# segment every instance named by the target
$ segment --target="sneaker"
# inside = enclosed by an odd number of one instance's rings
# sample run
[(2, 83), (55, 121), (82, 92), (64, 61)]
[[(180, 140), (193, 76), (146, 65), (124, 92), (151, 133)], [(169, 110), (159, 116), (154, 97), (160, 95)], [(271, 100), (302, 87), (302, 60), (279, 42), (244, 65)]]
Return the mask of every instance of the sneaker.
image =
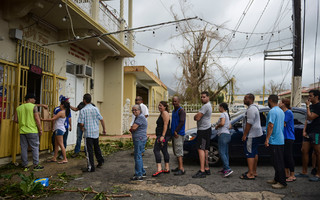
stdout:
[(81, 168), (82, 172), (95, 172), (95, 169), (90, 168), (92, 169), (86, 168), (82, 168), (82, 170)]
[(27, 166), (22, 168), (24, 172), (25, 172), (29, 171), (29, 167)]
[(131, 178), (129, 178), (133, 181), (143, 181), (143, 177), (141, 176), (134, 176)]
[(211, 175), (211, 173), (210, 168), (209, 170), (205, 170), (205, 174), (207, 175)]
[(320, 177), (316, 176), (309, 178), (309, 181), (314, 182), (319, 182), (320, 181)]
[(100, 162), (102, 163), (97, 163), (99, 164), (95, 167), (100, 168), (103, 166), (104, 162)]
[(268, 180), (267, 183), (270, 184), (277, 184), (278, 182), (273, 179), (272, 180)]
[(279, 183), (275, 183), (277, 184), (273, 184), (272, 187), (274, 189), (282, 189), (286, 187), (286, 186)]
[(226, 170), (222, 169), (218, 171), (218, 174), (224, 174), (226, 172), (224, 171)]
[(79, 156), (79, 153), (75, 153), (70, 156), (73, 158), (75, 158)]
[[(146, 173), (145, 172), (142, 176), (144, 179), (146, 177)], [(137, 176), (135, 173), (134, 176)]]
[(224, 177), (227, 177), (233, 173), (233, 172), (230, 168), (229, 170), (225, 170), (224, 173)]
[(184, 175), (185, 174), (185, 170), (183, 171), (179, 169), (178, 171), (174, 173), (175, 176)]
[(191, 177), (193, 178), (206, 178), (206, 172), (202, 172), (199, 170), (196, 174)]
[(38, 164), (39, 165), (34, 166), (33, 171), (41, 171), (45, 168), (44, 167)]
[(314, 168), (311, 170), (311, 174), (315, 176), (317, 174), (317, 170), (318, 169)]
[(178, 172), (179, 171), (179, 167), (178, 167), (174, 169), (171, 169), (171, 172)]

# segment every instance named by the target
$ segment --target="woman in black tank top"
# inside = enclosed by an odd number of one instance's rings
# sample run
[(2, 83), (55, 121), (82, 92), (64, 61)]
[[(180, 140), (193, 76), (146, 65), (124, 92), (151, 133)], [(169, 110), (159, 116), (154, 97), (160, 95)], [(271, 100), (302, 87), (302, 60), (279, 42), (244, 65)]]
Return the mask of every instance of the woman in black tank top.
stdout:
[[(156, 130), (156, 135), (157, 137), (154, 146), (154, 153), (157, 165), (157, 171), (151, 176), (155, 177), (159, 176), (162, 173), (170, 173), (169, 164), (169, 154), (167, 149), (168, 141), (169, 140), (171, 135), (170, 132), (170, 119), (168, 105), (166, 101), (161, 101), (158, 107), (160, 112), (160, 116), (156, 122), (157, 125)], [(161, 156), (160, 151), (161, 151), (164, 157), (165, 165), (165, 170), (162, 170), (161, 161)]]

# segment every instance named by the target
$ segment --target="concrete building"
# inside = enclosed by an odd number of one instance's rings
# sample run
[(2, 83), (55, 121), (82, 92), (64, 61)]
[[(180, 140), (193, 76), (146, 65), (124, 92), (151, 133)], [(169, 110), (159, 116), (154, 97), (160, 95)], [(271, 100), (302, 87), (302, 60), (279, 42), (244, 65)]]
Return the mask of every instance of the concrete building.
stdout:
[(163, 101), (168, 101), (168, 93), (166, 85), (162, 83), (162, 81), (154, 74), (150, 71), (144, 66), (125, 66), (124, 71), (124, 94), (123, 103), (125, 103), (125, 100), (129, 98), (131, 105), (134, 105), (136, 96), (140, 96), (143, 98), (144, 104), (146, 104), (151, 112), (158, 112), (157, 107), (160, 101), (165, 100)]
[[(1, 0), (0, 5), (0, 70), (1, 74), (0, 81), (1, 111), (0, 158), (12, 155), (12, 160), (15, 160), (15, 155), (20, 152), (18, 128), (12, 121), (16, 107), (23, 103), (23, 97), (29, 92), (36, 93), (38, 103), (48, 104), (51, 114), (54, 107), (59, 104), (58, 97), (62, 94), (70, 97), (71, 106), (76, 106), (81, 102), (84, 93), (90, 93), (93, 97), (93, 102), (100, 110), (106, 122), (107, 134), (112, 135), (122, 134), (122, 120), (124, 77), (124, 58), (136, 56), (131, 50), (132, 46), (131, 35), (127, 33), (113, 34), (105, 34), (124, 29), (123, 11), (124, 12), (123, 0), (120, 0), (120, 16), (116, 16), (114, 12), (110, 11), (106, 5), (105, 1), (93, 0), (30, 0), (26, 1), (20, 0)], [(73, 129), (68, 138), (68, 144), (74, 144), (76, 140), (76, 121), (78, 117), (78, 112), (72, 112)], [(44, 132), (39, 145), (41, 150), (50, 148), (50, 139), (52, 132)], [(129, 22), (129, 29), (132, 23), (132, 0), (129, 0), (128, 10)]]

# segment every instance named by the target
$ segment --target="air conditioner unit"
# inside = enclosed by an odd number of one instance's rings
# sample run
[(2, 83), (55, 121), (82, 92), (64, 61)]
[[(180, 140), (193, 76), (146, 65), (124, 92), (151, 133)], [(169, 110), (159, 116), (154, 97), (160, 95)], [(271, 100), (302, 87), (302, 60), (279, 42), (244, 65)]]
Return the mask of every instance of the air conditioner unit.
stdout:
[(91, 66), (85, 65), (76, 65), (76, 73), (75, 75), (79, 77), (92, 78), (93, 70)]

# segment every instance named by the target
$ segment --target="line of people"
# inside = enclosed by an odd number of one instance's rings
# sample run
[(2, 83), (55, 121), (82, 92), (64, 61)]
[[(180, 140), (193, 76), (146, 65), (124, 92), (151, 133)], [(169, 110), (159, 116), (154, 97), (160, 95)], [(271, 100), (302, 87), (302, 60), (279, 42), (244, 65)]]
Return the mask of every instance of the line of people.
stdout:
[[(266, 124), (266, 135), (265, 146), (270, 149), (275, 173), (274, 179), (269, 181), (273, 188), (284, 188), (288, 182), (296, 181), (296, 177), (307, 177), (308, 160), (310, 147), (314, 150), (318, 166), (316, 175), (309, 180), (314, 181), (320, 181), (320, 143), (320, 104), (319, 100), (320, 94), (319, 90), (310, 90), (307, 103), (307, 116), (303, 132), (303, 143), (302, 147), (303, 163), (303, 171), (295, 176), (294, 171), (294, 163), (292, 149), (295, 138), (293, 113), (290, 109), (290, 100), (282, 99), (280, 103), (277, 95), (269, 95), (268, 104), (271, 109), (268, 113)], [(104, 121), (98, 109), (91, 102), (91, 94), (84, 94), (82, 105), (75, 108), (70, 105), (67, 98), (61, 98), (61, 105), (57, 108), (53, 118), (41, 120), (48, 121), (54, 121), (55, 149), (54, 157), (49, 162), (57, 162), (58, 148), (60, 147), (63, 158), (59, 164), (64, 164), (68, 162), (65, 150), (66, 144), (63, 138), (69, 127), (65, 124), (67, 120), (71, 127), (70, 114), (70, 109), (76, 111), (80, 110), (80, 115), (78, 121), (78, 128), (77, 141), (77, 145), (81, 143), (82, 133), (85, 139), (85, 149), (88, 162), (87, 167), (82, 171), (94, 173), (95, 169), (93, 151), (99, 164), (95, 167), (101, 167), (104, 162), (99, 145), (99, 121), (103, 128), (103, 134), (106, 134)], [(172, 138), (174, 153), (178, 161), (178, 167), (171, 170), (176, 175), (184, 175), (186, 172), (183, 165), (183, 145), (185, 132), (186, 114), (180, 104), (179, 97), (175, 96), (172, 100), (174, 108), (170, 121), (168, 103), (164, 101), (160, 102), (158, 107), (160, 114), (156, 123), (156, 140), (154, 146), (154, 153), (157, 166), (157, 171), (151, 176), (156, 177), (163, 173), (170, 173), (169, 163), (168, 142)], [(26, 103), (17, 108), (14, 119), (19, 125), (22, 165), (28, 171), (27, 149), (29, 144), (32, 147), (34, 170), (38, 171), (43, 170), (43, 166), (39, 165), (39, 137), (42, 133), (41, 124), (37, 106), (47, 108), (47, 105), (35, 105), (35, 95), (27, 94), (25, 98)], [(259, 109), (254, 103), (254, 95), (250, 93), (244, 96), (244, 104), (248, 106), (243, 122), (243, 130), (244, 151), (247, 158), (248, 170), (239, 177), (244, 180), (253, 180), (257, 177), (258, 149), (263, 133), (261, 126)], [(191, 177), (195, 178), (204, 178), (211, 173), (208, 161), (208, 152), (210, 145), (212, 107), (209, 100), (209, 92), (201, 92), (201, 101), (203, 105), (194, 118), (197, 123), (197, 146), (200, 163), (200, 170)], [(143, 113), (142, 97), (137, 97), (136, 104), (131, 108), (134, 116), (130, 131), (132, 135), (134, 146), (135, 174), (131, 179), (141, 181), (146, 174), (143, 165), (142, 157), (147, 139), (148, 113)], [(231, 127), (228, 104), (223, 103), (218, 106), (221, 114), (215, 127), (218, 131), (219, 151), (224, 167), (219, 171), (225, 178), (234, 173), (229, 165), (229, 157), (228, 146), (231, 140), (231, 135), (229, 130)], [(161, 163), (161, 152), (163, 155), (165, 164), (163, 169)], [(76, 146), (74, 155), (78, 154), (80, 148)]]

